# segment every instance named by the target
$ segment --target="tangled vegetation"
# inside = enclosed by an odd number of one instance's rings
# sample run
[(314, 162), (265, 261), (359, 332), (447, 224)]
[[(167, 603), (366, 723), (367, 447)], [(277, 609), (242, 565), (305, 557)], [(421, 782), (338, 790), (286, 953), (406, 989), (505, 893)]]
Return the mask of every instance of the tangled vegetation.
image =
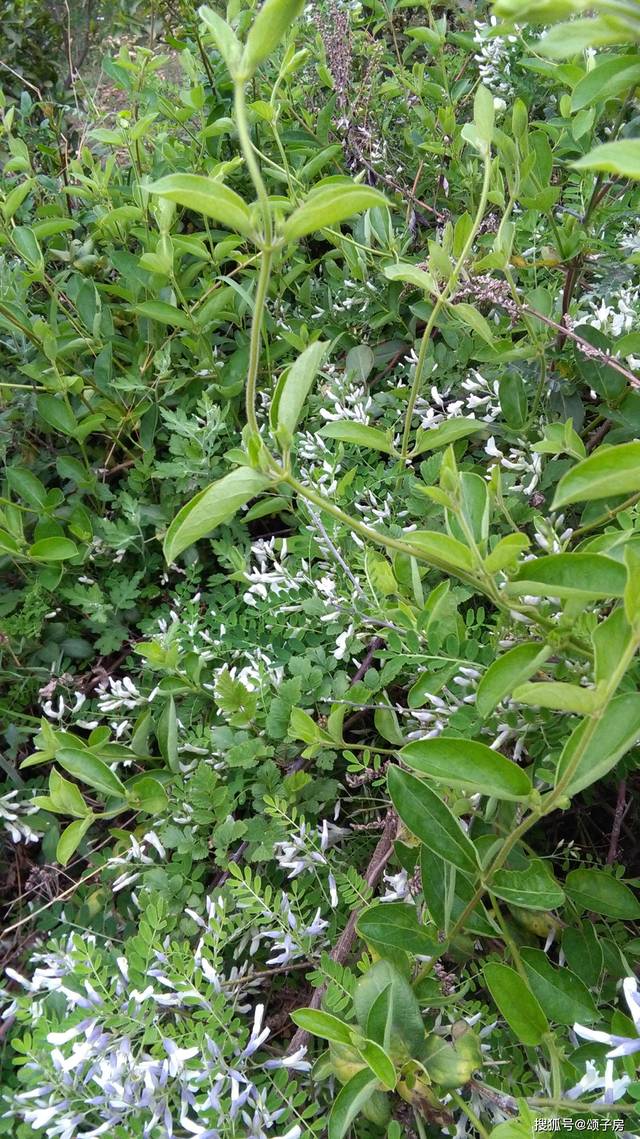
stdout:
[[(640, 895), (638, 827), (640, 587), (640, 109), (640, 17), (636, 0), (498, 0), (494, 10), (388, 0), (266, 0), (256, 10), (231, 0), (227, 9), (117, 4), (119, 28), (135, 17), (136, 36), (101, 64), (117, 98), (106, 108), (92, 98), (72, 57), (67, 85), (50, 74), (54, 53), (24, 38), (25, 70), (13, 68), (2, 101), (0, 239), (0, 586), (2, 938), (0, 1135), (65, 1139), (327, 1139), (527, 1138), (544, 1131), (640, 1133)], [(149, 18), (164, 48), (139, 41)], [(22, 15), (46, 12), (27, 2), (2, 6)]]

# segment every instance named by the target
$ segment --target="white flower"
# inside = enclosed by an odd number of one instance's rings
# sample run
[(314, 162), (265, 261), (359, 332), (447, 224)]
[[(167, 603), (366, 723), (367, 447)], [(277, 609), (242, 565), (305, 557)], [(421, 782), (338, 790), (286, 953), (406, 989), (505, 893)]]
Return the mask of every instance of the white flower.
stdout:
[(637, 978), (633, 977), (626, 977), (623, 983), (623, 991), (629, 1011), (638, 1035), (631, 1038), (591, 1029), (580, 1024), (576, 1023), (573, 1027), (575, 1033), (584, 1039), (609, 1045), (611, 1050), (606, 1054), (607, 1061), (611, 1061), (616, 1058), (631, 1055), (640, 1051), (640, 997)]
[(613, 1077), (613, 1061), (607, 1061), (604, 1076), (601, 1076), (594, 1062), (587, 1059), (585, 1075), (581, 1079), (578, 1084), (565, 1093), (565, 1097), (569, 1099), (577, 1099), (582, 1095), (594, 1090), (604, 1088), (603, 1102), (608, 1103), (614, 1103), (623, 1096), (631, 1081), (626, 1075), (615, 1081)]
[(198, 1055), (199, 1049), (195, 1047), (183, 1049), (179, 1048), (172, 1039), (164, 1038), (163, 1044), (168, 1057), (167, 1065), (170, 1076), (177, 1076), (181, 1073), (186, 1061)]

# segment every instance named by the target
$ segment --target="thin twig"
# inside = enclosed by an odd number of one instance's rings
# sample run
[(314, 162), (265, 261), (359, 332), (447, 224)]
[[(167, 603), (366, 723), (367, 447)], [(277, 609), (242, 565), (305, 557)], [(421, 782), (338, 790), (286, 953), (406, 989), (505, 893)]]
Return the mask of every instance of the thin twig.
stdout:
[(361, 681), (366, 674), (371, 664), (376, 653), (385, 643), (384, 638), (377, 636), (372, 640), (365, 656), (362, 662), (358, 668), (351, 681), (351, 686), (353, 686)]
[(627, 810), (626, 793), (627, 788), (626, 779), (623, 778), (619, 781), (616, 805), (610, 840), (609, 850), (606, 861), (606, 865), (611, 865), (617, 860), (619, 851), (619, 843), (622, 824)]
[(610, 367), (626, 378), (634, 388), (640, 388), (640, 378), (622, 365), (612, 356), (597, 349), (586, 340), (567, 327), (563, 326), (529, 306), (519, 306), (522, 312), (538, 319), (551, 328), (562, 333), (577, 344), (587, 357), (596, 359)]

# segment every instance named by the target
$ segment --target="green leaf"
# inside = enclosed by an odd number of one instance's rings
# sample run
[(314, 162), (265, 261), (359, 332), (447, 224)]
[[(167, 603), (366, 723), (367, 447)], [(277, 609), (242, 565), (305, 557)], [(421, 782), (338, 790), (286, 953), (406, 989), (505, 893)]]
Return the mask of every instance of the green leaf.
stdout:
[(517, 972), (509, 966), (494, 962), (488, 962), (483, 971), (486, 984), (495, 1003), (504, 1018), (520, 1041), (527, 1046), (538, 1046), (549, 1029), (547, 1019), (539, 1003)]
[(632, 494), (640, 491), (640, 442), (632, 442), (610, 447), (600, 448), (563, 475), (558, 484), (551, 509), (555, 510), (572, 503)]
[(384, 274), (390, 280), (394, 281), (398, 280), (414, 286), (428, 293), (437, 294), (438, 290), (436, 283), (432, 275), (416, 265), (410, 263), (401, 262), (389, 265), (384, 268)]
[(367, 1038), (381, 1044), (387, 1051), (390, 1046), (393, 1021), (393, 987), (390, 981), (373, 1001), (369, 1009), (365, 1026)]
[(286, 220), (283, 227), (283, 236), (286, 241), (292, 241), (323, 228), (331, 227), (344, 221), (355, 215), (371, 208), (387, 205), (386, 199), (379, 191), (354, 183), (339, 183), (314, 190), (302, 204)]
[(397, 1080), (396, 1071), (393, 1062), (382, 1046), (373, 1040), (367, 1039), (357, 1045), (357, 1051), (368, 1067), (387, 1090), (394, 1090)]
[(297, 425), (310, 389), (330, 347), (330, 341), (317, 341), (306, 348), (297, 359), (281, 376), (276, 386), (271, 405), (270, 416), (271, 427), (281, 442), (288, 446)]
[(69, 539), (61, 537), (42, 538), (30, 546), (27, 552), (29, 557), (35, 560), (54, 562), (66, 560), (78, 555), (78, 547)]
[(440, 951), (435, 939), (418, 920), (415, 908), (402, 902), (389, 902), (370, 906), (358, 919), (357, 928), (361, 937), (375, 947), (399, 949), (425, 956), (432, 956)]
[(0, 528), (0, 553), (4, 554), (13, 555), (19, 554), (20, 548), (17, 542), (6, 530)]
[(461, 439), (475, 434), (486, 433), (487, 425), (481, 421), (470, 418), (460, 417), (454, 417), (434, 427), (425, 430), (419, 429), (416, 438), (416, 444), (413, 451), (414, 456), (447, 446)]
[(11, 231), (11, 239), (20, 255), (31, 269), (36, 272), (40, 272), (43, 267), (43, 255), (36, 237), (32, 229), (26, 226), (17, 226)]
[(570, 968), (582, 978), (588, 986), (593, 988), (598, 985), (603, 967), (604, 956), (598, 935), (591, 923), (587, 921), (580, 930), (570, 926), (563, 931), (562, 938), (562, 948)]
[(574, 113), (594, 103), (602, 103), (621, 94), (625, 93), (640, 82), (640, 57), (636, 54), (603, 59), (594, 66), (574, 88), (571, 99), (571, 108)]
[(78, 423), (71, 407), (61, 399), (51, 393), (43, 393), (36, 396), (36, 404), (38, 413), (45, 423), (65, 435), (74, 436)]
[(178, 327), (187, 330), (193, 330), (194, 324), (189, 314), (175, 306), (161, 301), (147, 301), (135, 306), (133, 311), (138, 315), (165, 325)]
[(84, 799), (77, 785), (65, 779), (56, 769), (52, 768), (49, 775), (49, 792), (51, 801), (57, 811), (83, 819), (89, 811)]
[(242, 51), (242, 47), (232, 28), (220, 15), (207, 5), (202, 5), (198, 10), (199, 16), (212, 36), (220, 54), (224, 60), (230, 73), (233, 77), (240, 62)]
[(554, 878), (546, 863), (540, 859), (532, 859), (524, 870), (515, 870), (501, 869), (494, 874), (491, 881), (491, 892), (502, 900), (525, 909), (545, 911), (558, 908), (564, 904), (565, 899), (564, 892)]
[(499, 380), (499, 398), (501, 409), (509, 426), (517, 430), (523, 427), (526, 422), (528, 414), (528, 403), (525, 385), (521, 375), (515, 372), (508, 372)]
[(479, 682), (476, 694), (476, 708), (482, 719), (486, 718), (503, 699), (538, 670), (552, 653), (551, 647), (537, 643), (529, 643), (515, 646), (493, 662), (486, 671)]
[(6, 467), (6, 474), (7, 480), (12, 490), (25, 502), (39, 510), (44, 507), (47, 499), (47, 491), (40, 479), (36, 477), (33, 473), (25, 468), (15, 467)]
[(567, 59), (582, 52), (585, 48), (621, 44), (630, 38), (619, 26), (601, 17), (593, 17), (558, 24), (547, 32), (538, 43), (538, 49), (541, 54), (552, 59)]
[[(422, 845), (420, 852), (420, 860), (423, 892), (430, 918), (446, 936), (450, 926), (459, 920), (474, 895), (474, 888), (468, 880), (426, 847)], [(482, 903), (478, 903), (474, 910), (468, 913), (464, 923), (464, 929), (472, 933), (482, 936), (495, 937), (496, 927), (489, 919)]]
[(90, 827), (94, 819), (94, 815), (90, 813), (84, 817), (77, 819), (66, 827), (59, 838), (56, 849), (56, 860), (61, 866), (66, 866), (69, 860), (77, 848), (83, 837)]
[(473, 305), (463, 302), (447, 305), (447, 312), (463, 325), (468, 327), (474, 332), (486, 343), (490, 346), (493, 346), (495, 339), (492, 329), (485, 317)]
[[(598, 723), (565, 790), (566, 794), (571, 797), (605, 776), (640, 737), (640, 693), (622, 693), (612, 699)], [(565, 744), (557, 764), (556, 787), (572, 764), (577, 750), (581, 745), (583, 735), (592, 729), (592, 722), (586, 719), (576, 727)]]
[(519, 685), (512, 693), (513, 700), (519, 703), (573, 713), (580, 715), (588, 716), (597, 711), (602, 702), (600, 695), (595, 689), (562, 682), (538, 682)]
[(139, 775), (127, 781), (126, 788), (129, 805), (133, 809), (138, 809), (150, 814), (159, 814), (167, 807), (168, 801), (167, 795), (161, 783), (153, 777), (145, 775)]
[(310, 1008), (300, 1008), (291, 1013), (291, 1018), (298, 1027), (312, 1035), (317, 1036), (332, 1042), (351, 1045), (355, 1029), (333, 1015), (323, 1011)]
[(475, 876), (478, 872), (479, 865), (475, 847), (463, 831), (459, 822), (437, 794), (423, 782), (394, 766), (388, 771), (388, 784), (390, 796), (400, 817), (412, 833), (430, 849), (463, 872)]
[(220, 181), (202, 175), (190, 174), (172, 174), (164, 177), (146, 187), (149, 192), (178, 203), (184, 207), (213, 219), (230, 229), (245, 236), (251, 236), (254, 228), (248, 206), (238, 194)]
[(445, 570), (453, 568), (468, 571), (473, 569), (473, 558), (470, 550), (463, 543), (448, 535), (434, 531), (413, 531), (406, 533), (403, 537), (405, 542), (410, 545), (420, 559)]
[(327, 424), (318, 432), (322, 437), (335, 439), (384, 452), (388, 454), (393, 454), (393, 447), (386, 434), (381, 430), (352, 421), (338, 420)]
[(585, 156), (571, 164), (575, 169), (588, 169), (612, 174), (625, 178), (640, 179), (640, 139), (626, 139), (596, 146)]
[(56, 760), (67, 772), (103, 795), (109, 796), (115, 795), (126, 799), (126, 789), (117, 775), (100, 759), (88, 750), (83, 750), (64, 747), (56, 752)]
[(361, 976), (356, 985), (353, 997), (354, 1008), (359, 1024), (366, 1028), (368, 1037), (373, 1035), (369, 1028), (371, 1017), (379, 996), (385, 991), (390, 991), (392, 995), (392, 1034), (398, 1037), (415, 1056), (424, 1044), (425, 1030), (419, 1004), (411, 986), (390, 960), (383, 958), (378, 961)]
[(328, 1123), (328, 1139), (343, 1139), (355, 1119), (370, 1099), (378, 1083), (377, 1078), (367, 1067), (366, 1068), (354, 1075), (339, 1093), (333, 1105)]
[(599, 1014), (592, 997), (583, 981), (567, 967), (558, 968), (553, 965), (545, 953), (540, 949), (524, 947), (521, 951), (521, 955), (532, 991), (550, 1020), (563, 1025), (572, 1025), (576, 1022), (588, 1024), (596, 1020)]
[(594, 676), (596, 683), (605, 683), (609, 680), (630, 644), (632, 636), (632, 629), (626, 618), (624, 607), (619, 606), (603, 621), (593, 631), (591, 638), (594, 649), (595, 662), (594, 667)]
[(626, 570), (623, 565), (604, 555), (582, 553), (544, 555), (525, 563), (507, 586), (507, 591), (520, 596), (529, 595), (547, 597), (589, 599), (623, 597), (626, 581)]
[(493, 138), (495, 123), (495, 112), (492, 92), (481, 83), (476, 90), (474, 101), (474, 124), (478, 138), (486, 144), (487, 149), (490, 148)]
[(180, 510), (168, 528), (163, 545), (166, 562), (172, 563), (180, 553), (199, 539), (207, 535), (217, 527), (232, 518), (243, 505), (269, 486), (271, 481), (268, 477), (247, 467), (241, 467), (231, 472), (202, 491)]
[(170, 696), (163, 709), (158, 722), (156, 733), (160, 753), (171, 771), (177, 772), (179, 768), (177, 738), (177, 717), (174, 698)]
[(242, 59), (242, 65), (246, 78), (251, 78), (258, 66), (271, 55), (296, 20), (304, 5), (304, 0), (265, 0), (257, 14), (249, 31), (245, 49)]
[(410, 767), (447, 785), (505, 800), (520, 800), (528, 798), (533, 787), (527, 773), (502, 755), (482, 743), (442, 735), (437, 738), (413, 741), (404, 747), (399, 754), (404, 763)]
[(634, 921), (640, 917), (640, 903), (629, 887), (606, 871), (589, 868), (573, 870), (568, 874), (565, 884), (566, 893), (572, 902), (583, 909), (614, 919)]

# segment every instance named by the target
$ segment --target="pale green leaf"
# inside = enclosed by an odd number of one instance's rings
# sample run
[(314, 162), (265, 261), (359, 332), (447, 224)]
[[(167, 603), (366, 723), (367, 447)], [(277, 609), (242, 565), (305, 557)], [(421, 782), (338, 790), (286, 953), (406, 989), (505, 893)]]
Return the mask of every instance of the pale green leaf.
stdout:
[(169, 527), (163, 545), (166, 562), (171, 563), (186, 548), (228, 520), (247, 502), (269, 486), (271, 481), (268, 477), (247, 467), (239, 467), (198, 494), (180, 510)]
[(336, 183), (312, 191), (308, 197), (286, 220), (283, 227), (283, 235), (286, 241), (293, 241), (323, 228), (334, 226), (368, 209), (387, 205), (385, 197), (378, 191), (356, 183)]
[(249, 209), (240, 196), (219, 180), (196, 174), (172, 174), (164, 177), (146, 187), (147, 191), (177, 203), (195, 212), (214, 219), (226, 227), (245, 236), (250, 236), (253, 232)]

